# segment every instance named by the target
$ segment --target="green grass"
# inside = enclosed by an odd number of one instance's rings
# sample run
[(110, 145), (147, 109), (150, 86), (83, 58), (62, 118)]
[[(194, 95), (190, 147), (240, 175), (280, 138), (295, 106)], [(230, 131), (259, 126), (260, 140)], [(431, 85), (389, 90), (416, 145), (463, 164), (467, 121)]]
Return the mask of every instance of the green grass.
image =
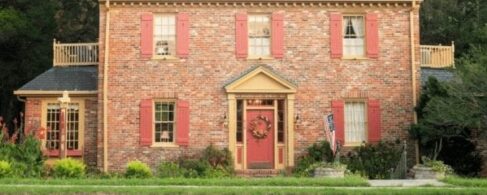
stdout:
[(479, 188), (466, 189), (446, 188), (435, 188), (437, 189), (427, 188), (399, 189), (381, 188), (361, 188), (353, 189), (317, 187), (291, 188), (245, 187), (209, 187), (187, 188), (182, 188), (177, 186), (167, 187), (130, 186), (124, 187), (92, 186), (37, 186), (1, 186), (0, 191), (2, 193), (34, 193), (38, 194), (61, 193), (75, 193), (79, 192), (90, 193), (101, 193), (105, 192), (110, 193), (148, 194), (225, 194), (309, 194), (341, 194), (345, 195), (366, 194), (413, 194), (417, 195), (430, 194), (485, 194), (487, 190)]
[(0, 184), (35, 184), (58, 185), (126, 185), (131, 186), (140, 185), (144, 186), (151, 185), (182, 185), (205, 186), (283, 186), (331, 186), (335, 187), (358, 186), (368, 186), (367, 180), (356, 176), (351, 176), (341, 179), (326, 179), (304, 178), (291, 178), (293, 177), (286, 178), (282, 177), (270, 178), (254, 178), (250, 179), (240, 178), (220, 178), (216, 179), (200, 178), (195, 179), (181, 178), (169, 178), (161, 179), (157, 178), (145, 179), (125, 179), (121, 178), (103, 179), (24, 179), (18, 178), (0, 179)]
[[(457, 186), (468, 187), (476, 187), (487, 188), (487, 179), (474, 178), (470, 178), (452, 177), (448, 177), (442, 180), (442, 181), (449, 184)], [(487, 190), (486, 188), (486, 192), (487, 194)]]

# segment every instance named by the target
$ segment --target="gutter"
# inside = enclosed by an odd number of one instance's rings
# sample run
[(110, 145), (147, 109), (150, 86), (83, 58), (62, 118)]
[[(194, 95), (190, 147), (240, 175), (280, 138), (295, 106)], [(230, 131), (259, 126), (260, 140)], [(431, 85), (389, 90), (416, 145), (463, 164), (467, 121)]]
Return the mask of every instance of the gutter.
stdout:
[[(412, 0), (412, 7), (410, 11), (410, 30), (411, 52), (411, 69), (412, 77), (411, 75), (412, 83), (413, 109), (413, 116), (414, 124), (418, 123), (417, 113), (415, 109), (417, 105), (417, 88), (416, 71), (415, 60), (416, 62), (415, 55), (416, 51), (415, 46), (415, 35), (414, 16), (414, 12), (418, 10), (419, 9), (419, 5), (417, 5), (416, 0)], [(420, 164), (419, 155), (419, 142), (417, 139), (415, 145), (416, 160), (416, 164)]]
[(108, 130), (107, 124), (108, 120), (107, 115), (107, 107), (108, 95), (107, 97), (108, 89), (108, 68), (109, 62), (108, 64), (109, 56), (109, 36), (110, 14), (110, 0), (105, 1), (105, 6), (107, 10), (106, 14), (105, 33), (105, 41), (104, 54), (103, 77), (103, 172), (107, 172), (108, 170), (108, 147), (108, 141), (107, 134)]

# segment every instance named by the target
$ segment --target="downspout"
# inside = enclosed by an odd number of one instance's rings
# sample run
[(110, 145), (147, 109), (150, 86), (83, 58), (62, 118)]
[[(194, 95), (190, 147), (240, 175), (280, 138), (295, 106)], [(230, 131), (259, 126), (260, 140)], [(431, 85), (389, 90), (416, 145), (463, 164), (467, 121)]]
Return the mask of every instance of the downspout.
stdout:
[[(416, 3), (416, 0), (412, 0), (412, 6), (410, 12), (410, 30), (411, 52), (411, 62), (412, 84), (413, 106), (414, 110), (413, 111), (413, 116), (414, 124), (417, 124), (418, 122), (417, 114), (415, 109), (417, 105), (417, 92), (416, 87), (417, 89), (416, 79), (415, 52), (416, 54), (415, 47), (415, 34), (414, 17), (414, 13), (417, 9), (418, 7)], [(416, 140), (415, 146), (416, 160), (416, 164), (419, 164), (419, 140)]]
[(105, 33), (105, 41), (104, 54), (103, 77), (103, 171), (106, 172), (108, 171), (108, 156), (107, 158), (108, 152), (108, 148), (107, 150), (108, 145), (107, 130), (108, 129), (107, 124), (108, 120), (107, 116), (108, 86), (108, 72), (109, 48), (109, 37), (110, 15), (110, 0), (105, 1), (105, 6), (107, 10), (106, 14)]

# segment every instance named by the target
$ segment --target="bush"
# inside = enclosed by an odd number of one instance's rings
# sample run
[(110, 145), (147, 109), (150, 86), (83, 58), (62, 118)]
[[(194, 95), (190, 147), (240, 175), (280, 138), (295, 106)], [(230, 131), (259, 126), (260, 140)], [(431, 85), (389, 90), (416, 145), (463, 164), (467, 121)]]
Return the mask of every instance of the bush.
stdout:
[(422, 161), (423, 159), (424, 166), (432, 168), (433, 171), (440, 172), (448, 174), (452, 174), (453, 173), (453, 169), (448, 165), (444, 164), (442, 161), (432, 160), (431, 160), (427, 158), (423, 157)]
[(82, 162), (81, 161), (69, 158), (65, 158), (65, 159), (58, 160), (54, 162), (52, 169), (52, 174), (54, 177), (63, 178), (80, 178), (84, 176), (85, 174), (86, 169), (86, 165)]
[(0, 178), (3, 178), (8, 177), (12, 175), (12, 168), (10, 163), (6, 161), (0, 161)]
[[(44, 160), (41, 149), (40, 143), (34, 136), (28, 136), (17, 144), (8, 143), (0, 141), (0, 159), (6, 161), (11, 162), (12, 174), (16, 176), (27, 177), (40, 177), (43, 169)], [(2, 140), (3, 136), (0, 132), (0, 140)]]
[(333, 162), (334, 160), (333, 153), (330, 147), (330, 143), (326, 141), (322, 141), (318, 143), (315, 143), (309, 147), (307, 149), (307, 154), (299, 158), (298, 160), (293, 174), (296, 176), (301, 177), (305, 176), (303, 177), (311, 176), (313, 170), (310, 170), (309, 167), (314, 164), (321, 162)]
[(211, 168), (211, 167), (208, 162), (203, 160), (197, 159), (183, 159), (185, 160), (180, 160), (180, 167), (184, 169), (185, 169), (185, 171), (184, 176), (189, 178), (200, 177), (204, 177), (207, 170)]
[(221, 168), (229, 170), (233, 170), (233, 159), (230, 151), (226, 148), (222, 150), (219, 150), (212, 145), (209, 145), (203, 152), (202, 160), (203, 160), (207, 161), (212, 168)]
[(125, 175), (128, 178), (148, 178), (152, 177), (152, 173), (150, 169), (147, 164), (141, 162), (137, 160), (136, 161), (132, 161), (128, 163)]
[(232, 177), (233, 175), (233, 171), (231, 172), (227, 171), (229, 170), (218, 168), (212, 168), (205, 170), (204, 175), (205, 178), (223, 178)]
[(399, 143), (387, 142), (381, 142), (377, 144), (366, 144), (356, 148), (346, 156), (345, 161), (349, 170), (353, 173), (357, 173), (362, 176), (367, 177), (371, 179), (383, 179), (390, 178), (391, 170), (395, 169), (399, 162), (401, 155), (402, 151)]
[(186, 170), (180, 167), (179, 164), (171, 162), (162, 162), (158, 167), (158, 176), (162, 178), (171, 178), (184, 177)]

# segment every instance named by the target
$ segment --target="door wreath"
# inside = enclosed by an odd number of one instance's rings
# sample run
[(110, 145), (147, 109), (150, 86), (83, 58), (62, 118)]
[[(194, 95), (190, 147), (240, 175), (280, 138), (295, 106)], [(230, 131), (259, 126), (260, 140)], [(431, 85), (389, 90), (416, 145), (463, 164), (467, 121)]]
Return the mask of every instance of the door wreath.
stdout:
[[(268, 134), (271, 129), (272, 125), (268, 118), (262, 115), (260, 115), (258, 116), (250, 122), (250, 130), (253, 136), (254, 137), (258, 139), (262, 139), (266, 138)], [(261, 128), (263, 126), (262, 123), (265, 123), (265, 129)]]

